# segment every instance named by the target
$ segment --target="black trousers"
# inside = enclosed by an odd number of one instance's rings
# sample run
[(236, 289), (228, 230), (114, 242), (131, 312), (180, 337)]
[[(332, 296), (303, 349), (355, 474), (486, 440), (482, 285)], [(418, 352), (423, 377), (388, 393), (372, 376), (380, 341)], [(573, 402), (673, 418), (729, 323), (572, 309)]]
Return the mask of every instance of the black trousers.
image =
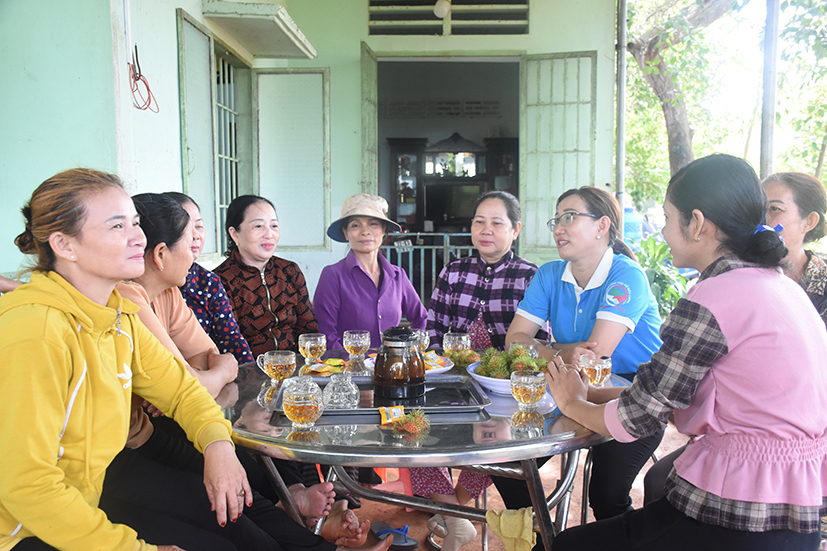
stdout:
[[(592, 471), (589, 490), (589, 502), (596, 519), (610, 518), (632, 509), (632, 501), (629, 493), (635, 478), (660, 443), (663, 436), (663, 430), (653, 435), (630, 443), (619, 443), (614, 440), (592, 447)], [(522, 480), (500, 477), (491, 477), (507, 508), (516, 509), (533, 506), (526, 483)], [(535, 550), (543, 550), (543, 543), (538, 540)], [(541, 465), (551, 458), (547, 457), (537, 461)]]
[[(155, 430), (150, 440), (138, 449), (138, 453), (166, 465), (203, 474), (203, 457), (187, 438), (186, 433), (175, 421), (167, 417), (151, 418)], [(245, 450), (236, 447), (236, 454), (246, 472), (250, 486), (275, 504), (279, 501), (279, 497), (270, 483), (264, 468)], [(287, 487), (305, 481), (299, 469), (300, 463), (273, 458), (273, 462)]]
[(816, 551), (820, 543), (820, 533), (803, 534), (787, 530), (780, 530), (765, 532), (745, 532), (703, 523), (685, 515), (671, 506), (666, 498), (662, 498), (640, 509), (628, 512), (613, 518), (570, 528), (564, 531), (554, 540), (553, 551), (663, 551)]
[(650, 468), (644, 478), (644, 506), (661, 498), (666, 496), (666, 491), (665, 487), (668, 476), (671, 471), (675, 461), (685, 450), (688, 445), (684, 445), (665, 456), (660, 458), (655, 465)]
[(137, 451), (128, 449), (121, 452), (107, 470), (100, 506), (113, 521), (129, 525), (136, 530), (141, 538), (153, 543), (174, 544), (186, 549), (255, 551), (259, 550), (290, 551), (333, 551), (336, 546), (311, 532), (291, 519), (287, 514), (258, 492), (253, 491), (253, 503), (235, 523), (229, 521), (223, 529), (217, 522), (203, 484), (203, 456), (190, 447), (181, 447), (179, 437), (167, 433), (156, 425), (156, 429), (148, 442)]

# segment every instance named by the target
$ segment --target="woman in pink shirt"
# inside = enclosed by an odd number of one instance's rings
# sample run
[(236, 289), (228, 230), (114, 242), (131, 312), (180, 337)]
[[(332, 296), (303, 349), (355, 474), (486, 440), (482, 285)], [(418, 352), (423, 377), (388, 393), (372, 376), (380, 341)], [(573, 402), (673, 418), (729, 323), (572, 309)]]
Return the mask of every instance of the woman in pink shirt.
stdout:
[(766, 197), (752, 168), (744, 161), (727, 155), (714, 155), (691, 162), (671, 179), (664, 204), (666, 223), (662, 233), (671, 250), (675, 266), (698, 269), (702, 276), (664, 322), (660, 333), (664, 344), (649, 362), (641, 365), (633, 385), (623, 390), (590, 388), (578, 371), (557, 360), (548, 364), (547, 382), (562, 413), (597, 432), (625, 442), (641, 438), (665, 426), (671, 412), (679, 431), (698, 437), (676, 461), (667, 481), (665, 497), (620, 516), (564, 531), (554, 542), (554, 551), (575, 549), (764, 550), (816, 550), (820, 540), (820, 519), (827, 511), (827, 374), (822, 365), (827, 352), (827, 331), (803, 290), (779, 269), (787, 250), (775, 230), (765, 225)]

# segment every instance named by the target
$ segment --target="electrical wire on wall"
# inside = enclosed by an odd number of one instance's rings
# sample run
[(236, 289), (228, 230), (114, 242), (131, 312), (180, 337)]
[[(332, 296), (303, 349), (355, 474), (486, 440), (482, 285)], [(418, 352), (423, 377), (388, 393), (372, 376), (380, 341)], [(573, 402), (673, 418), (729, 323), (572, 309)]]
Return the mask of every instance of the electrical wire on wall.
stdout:
[(140, 110), (148, 110), (154, 113), (159, 113), (159, 106), (157, 100), (152, 92), (148, 81), (142, 72), (139, 61), (137, 44), (134, 45), (134, 58), (132, 49), (130, 11), (129, 0), (124, 0), (124, 22), (127, 56), (128, 71), (133, 102), (133, 106)]
[(155, 113), (159, 113), (159, 107), (157, 101), (151, 91), (149, 83), (144, 75), (142, 74), (138, 57), (138, 48), (135, 44), (134, 57), (134, 63), (128, 63), (131, 89), (133, 100), (133, 105), (140, 110), (149, 110)]

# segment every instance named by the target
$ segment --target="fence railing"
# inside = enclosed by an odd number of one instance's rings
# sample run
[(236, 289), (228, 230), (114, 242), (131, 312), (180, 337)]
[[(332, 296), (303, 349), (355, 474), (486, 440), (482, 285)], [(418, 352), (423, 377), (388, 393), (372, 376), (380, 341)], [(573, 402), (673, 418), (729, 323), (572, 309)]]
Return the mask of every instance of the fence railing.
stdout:
[(474, 250), (470, 237), (471, 233), (390, 233), (389, 237), (392, 244), (383, 246), (382, 251), (391, 263), (401, 267), (407, 274), (423, 303), (427, 309), (435, 283), (440, 272), (445, 265), (459, 258), (472, 255)]

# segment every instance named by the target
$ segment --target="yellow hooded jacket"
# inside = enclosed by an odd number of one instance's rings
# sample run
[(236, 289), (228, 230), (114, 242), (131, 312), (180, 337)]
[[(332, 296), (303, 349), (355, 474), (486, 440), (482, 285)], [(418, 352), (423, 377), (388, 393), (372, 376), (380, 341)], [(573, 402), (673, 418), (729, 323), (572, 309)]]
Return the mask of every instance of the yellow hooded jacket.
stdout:
[(133, 389), (179, 423), (201, 452), (213, 441), (230, 440), (231, 427), (210, 395), (137, 319), (137, 307), (114, 291), (106, 307), (93, 303), (55, 272), (34, 272), (30, 283), (0, 297), (0, 551), (12, 549), (23, 537), (36, 536), (53, 547), (67, 551), (114, 550), (144, 550), (157, 548), (138, 539), (134, 529), (110, 522), (97, 506), (107, 466), (125, 444), (129, 428), (131, 396)]

